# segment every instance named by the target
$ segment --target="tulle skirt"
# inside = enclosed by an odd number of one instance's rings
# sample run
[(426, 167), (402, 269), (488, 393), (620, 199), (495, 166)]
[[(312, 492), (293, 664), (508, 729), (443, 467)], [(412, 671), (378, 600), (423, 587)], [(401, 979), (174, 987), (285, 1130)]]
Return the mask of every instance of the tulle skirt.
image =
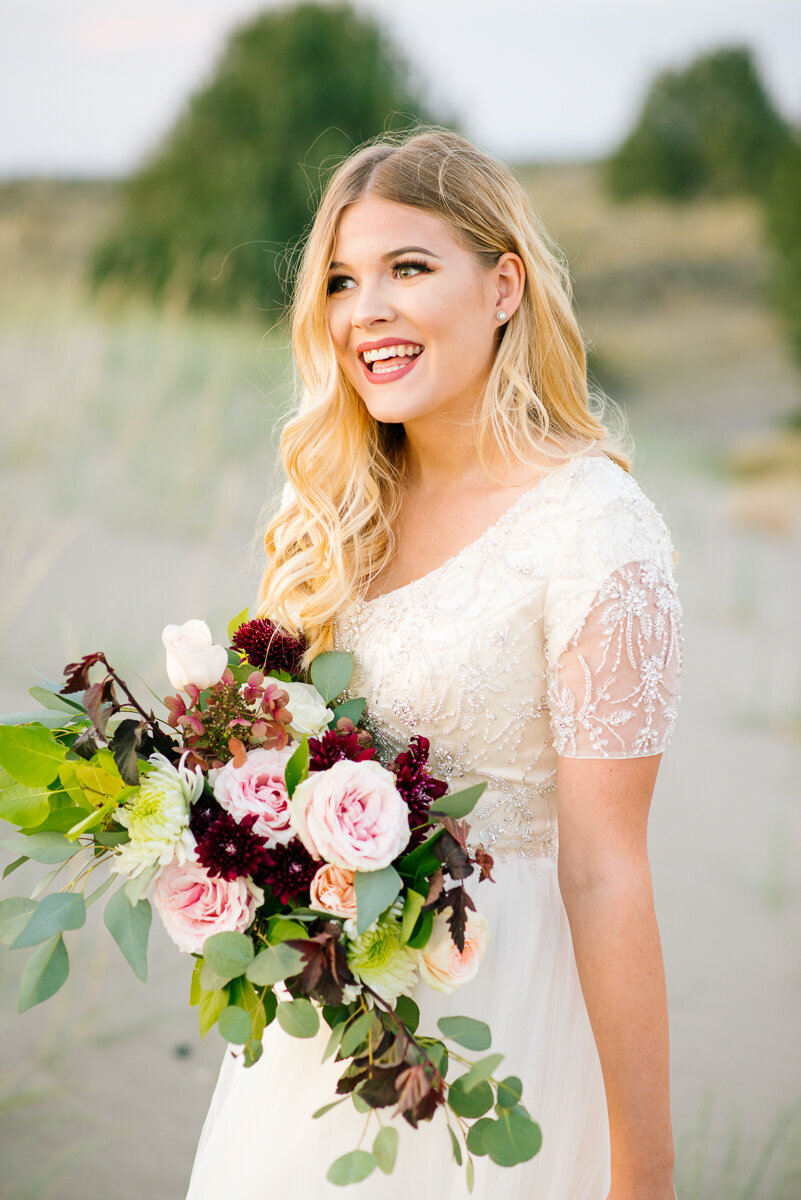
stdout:
[[(533, 1160), (501, 1168), (486, 1157), (475, 1157), (474, 1200), (605, 1200), (610, 1186), (609, 1128), (601, 1068), (578, 977), (569, 926), (558, 885), (556, 861), (546, 858), (495, 860), (494, 882), (466, 880), (477, 909), (490, 919), (490, 944), (475, 978), (448, 995), (418, 983), (413, 994), (422, 1014), (418, 1032), (438, 1036), (437, 1017), (461, 1014), (488, 1021), (492, 1032), (491, 1050), (506, 1055), (495, 1076), (517, 1075), (523, 1082), (523, 1103), (542, 1130), (542, 1147)], [(320, 1060), (331, 1031), (323, 1021), (315, 1038), (293, 1039), (275, 1021), (265, 1030), (263, 1057), (250, 1069), (230, 1049), (226, 1052), (201, 1135), (186, 1200), (306, 1200), (310, 1196), (327, 1200), (356, 1192), (375, 1200), (453, 1200), (468, 1196), (464, 1168), (454, 1162), (443, 1109), (414, 1129), (400, 1116), (393, 1121), (399, 1132), (399, 1148), (394, 1173), (385, 1176), (377, 1169), (362, 1182), (343, 1189), (326, 1181), (326, 1172), (335, 1158), (355, 1148), (370, 1149), (379, 1126), (375, 1113), (361, 1115), (348, 1100), (313, 1121), (311, 1113), (336, 1097), (335, 1086), (345, 1064)], [(382, 1120), (389, 1121), (393, 1108), (380, 1109)], [(471, 1060), (481, 1055), (454, 1047)], [(462, 1072), (455, 1063), (447, 1078)]]

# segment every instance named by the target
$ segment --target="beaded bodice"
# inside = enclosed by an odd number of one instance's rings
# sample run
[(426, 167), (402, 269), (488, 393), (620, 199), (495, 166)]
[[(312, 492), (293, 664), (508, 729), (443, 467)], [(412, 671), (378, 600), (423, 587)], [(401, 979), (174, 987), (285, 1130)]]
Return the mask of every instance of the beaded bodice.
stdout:
[(558, 857), (556, 755), (587, 758), (636, 757), (658, 753), (669, 743), (676, 714), (681, 664), (681, 609), (672, 573), (676, 556), (663, 518), (633, 478), (605, 455), (576, 458), (546, 474), (473, 542), (424, 577), (371, 600), (354, 598), (337, 614), (336, 646), (351, 651), (356, 664), (348, 695), (367, 697), (367, 723), (381, 754), (405, 749), (413, 732), (429, 738), (433, 774), (448, 780), (453, 791), (486, 779), (488, 786), (470, 816), (470, 844), (481, 843), (496, 856)]

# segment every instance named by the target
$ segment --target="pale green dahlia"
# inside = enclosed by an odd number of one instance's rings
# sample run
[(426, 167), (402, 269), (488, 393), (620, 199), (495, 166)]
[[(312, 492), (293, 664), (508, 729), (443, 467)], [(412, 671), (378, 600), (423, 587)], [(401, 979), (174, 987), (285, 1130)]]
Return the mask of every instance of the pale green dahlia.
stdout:
[(344, 929), (349, 938), (346, 950), (348, 964), (357, 979), (371, 988), (388, 1003), (394, 1003), (401, 994), (408, 993), (416, 982), (417, 974), (417, 965), (415, 952), (400, 944), (402, 900), (398, 900), (360, 935), (356, 934), (356, 921), (351, 919), (344, 921)]
[(153, 865), (165, 866), (175, 860), (181, 865), (193, 854), (196, 842), (189, 828), (190, 805), (201, 795), (205, 778), (199, 768), (192, 772), (183, 765), (173, 766), (165, 756), (157, 752), (150, 757), (153, 767), (143, 778), (138, 791), (126, 805), (118, 807), (114, 812), (114, 819), (128, 830), (131, 841), (119, 847), (112, 865), (115, 871), (133, 878)]

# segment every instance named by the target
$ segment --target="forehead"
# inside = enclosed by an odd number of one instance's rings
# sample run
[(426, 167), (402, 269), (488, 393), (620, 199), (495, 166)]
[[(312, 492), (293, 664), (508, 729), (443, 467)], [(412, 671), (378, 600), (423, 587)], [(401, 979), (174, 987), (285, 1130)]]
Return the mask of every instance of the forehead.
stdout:
[(453, 232), (445, 221), (433, 214), (411, 206), (368, 196), (346, 206), (343, 210), (339, 220), (333, 258), (342, 261), (360, 256), (367, 257), (384, 253), (411, 244), (423, 246), (438, 254), (461, 249)]

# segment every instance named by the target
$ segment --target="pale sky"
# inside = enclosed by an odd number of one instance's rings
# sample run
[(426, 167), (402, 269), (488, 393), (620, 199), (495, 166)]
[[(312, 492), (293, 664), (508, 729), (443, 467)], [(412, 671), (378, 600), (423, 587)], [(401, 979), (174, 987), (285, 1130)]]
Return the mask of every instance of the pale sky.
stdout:
[[(355, 7), (381, 19), (436, 99), (459, 118), (465, 131), (487, 148), (516, 161), (600, 156), (611, 150), (628, 131), (655, 71), (683, 66), (696, 55), (724, 45), (749, 44), (775, 103), (785, 115), (801, 123), (801, 2), (795, 0), (356, 0)], [(0, 0), (0, 177), (34, 174), (112, 176), (126, 173), (159, 142), (191, 92), (208, 79), (229, 31), (245, 19), (278, 4), (266, 0)]]

